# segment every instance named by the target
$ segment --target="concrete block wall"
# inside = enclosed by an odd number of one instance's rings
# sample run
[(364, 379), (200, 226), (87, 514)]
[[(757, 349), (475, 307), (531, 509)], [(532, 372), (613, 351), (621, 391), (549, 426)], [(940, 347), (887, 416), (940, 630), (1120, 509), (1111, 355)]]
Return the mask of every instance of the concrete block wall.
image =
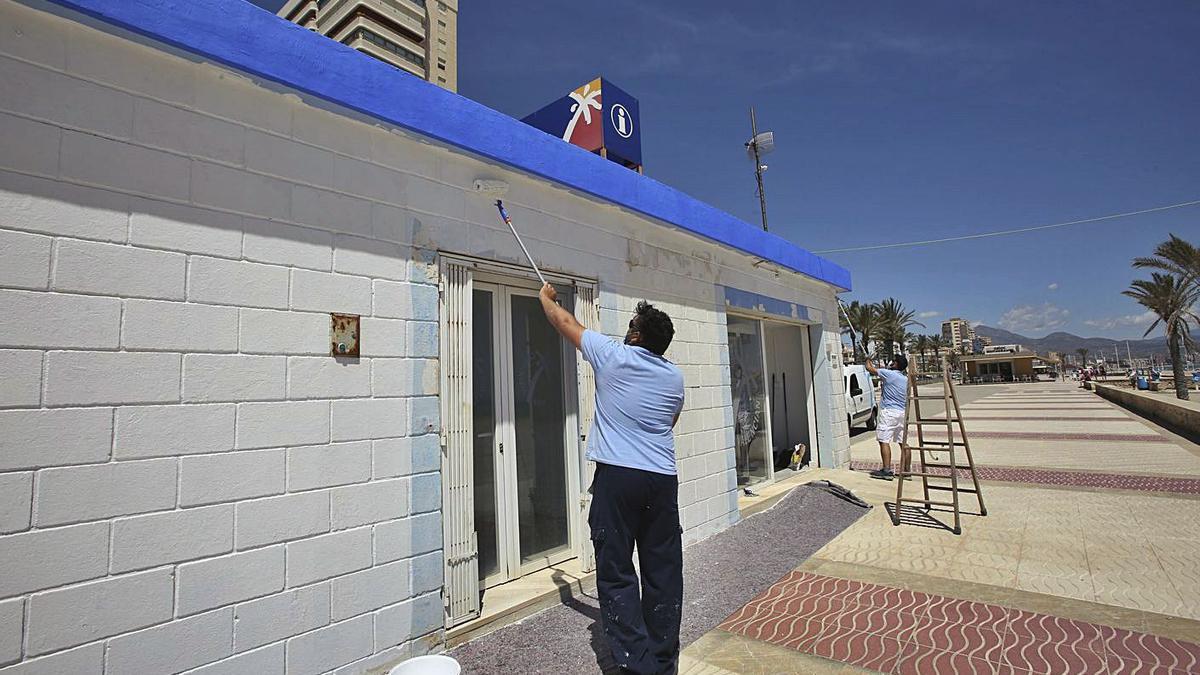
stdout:
[[(678, 338), (669, 354), (686, 372), (687, 406), (679, 428), (681, 503), (688, 542), (706, 537), (737, 520), (725, 318), (716, 287), (725, 284), (805, 304), (835, 319), (832, 289), (794, 274), (758, 269), (751, 258), (667, 229), (625, 210), (346, 114), (210, 64), (199, 63), (9, 0), (0, 0), (0, 91), (23, 94), (0, 98), (0, 367), (0, 672), (157, 673), (175, 672), (356, 673), (438, 646), (442, 629), (437, 254), (444, 250), (518, 263), (522, 255), (488, 201), (468, 192), (475, 177), (509, 181), (509, 210), (547, 268), (599, 280), (602, 327), (620, 336), (636, 301), (647, 297), (675, 316)], [(351, 360), (328, 357), (329, 312), (362, 314), (363, 357)]]
[[(5, 0), (0, 5), (0, 91), (22, 93), (0, 101), (0, 372), (0, 673), (330, 672), (344, 667), (354, 672), (436, 646), (442, 625), (440, 484), (437, 427), (437, 289), (424, 274), (414, 278), (406, 226), (394, 207), (351, 195), (358, 188), (403, 201), (402, 174), (298, 142), (290, 136), (294, 102), (237, 77)], [(328, 357), (329, 311), (363, 314), (363, 358), (350, 360)], [(353, 180), (353, 188), (337, 193), (338, 180)]]

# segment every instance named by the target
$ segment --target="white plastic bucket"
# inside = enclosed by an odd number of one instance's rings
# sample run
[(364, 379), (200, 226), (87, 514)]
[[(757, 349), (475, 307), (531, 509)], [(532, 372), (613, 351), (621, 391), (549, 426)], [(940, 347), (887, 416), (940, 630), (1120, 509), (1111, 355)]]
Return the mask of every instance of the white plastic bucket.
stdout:
[(442, 655), (427, 655), (410, 659), (390, 670), (388, 675), (460, 675), (461, 667), (453, 658)]

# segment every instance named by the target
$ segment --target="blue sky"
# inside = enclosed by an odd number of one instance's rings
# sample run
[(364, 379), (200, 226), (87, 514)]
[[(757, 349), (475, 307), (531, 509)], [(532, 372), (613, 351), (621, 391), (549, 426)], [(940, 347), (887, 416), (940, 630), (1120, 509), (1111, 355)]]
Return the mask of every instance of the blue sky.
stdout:
[[(804, 2), (776, 0), (742, 4), (708, 0), (611, 0), (601, 3), (463, 0), (460, 10), (460, 93), (518, 118), (600, 74), (640, 99), (646, 173), (755, 224), (759, 217), (752, 170), (741, 145), (749, 136), (748, 106), (755, 105), (761, 129), (775, 130), (778, 150), (767, 158), (766, 189), (771, 230), (813, 250), (934, 238), (1073, 220), (1200, 199), (1200, 48), (1200, 4), (1189, 2)], [(856, 299), (876, 300), (893, 295), (922, 314), (932, 333), (943, 318), (958, 316), (1037, 337), (1056, 330), (1108, 337), (1139, 337), (1149, 323), (1139, 306), (1119, 294), (1139, 273), (1128, 266), (1130, 257), (1146, 254), (1170, 232), (1200, 241), (1200, 206), (1016, 236), (883, 251), (828, 254), (853, 272)]]

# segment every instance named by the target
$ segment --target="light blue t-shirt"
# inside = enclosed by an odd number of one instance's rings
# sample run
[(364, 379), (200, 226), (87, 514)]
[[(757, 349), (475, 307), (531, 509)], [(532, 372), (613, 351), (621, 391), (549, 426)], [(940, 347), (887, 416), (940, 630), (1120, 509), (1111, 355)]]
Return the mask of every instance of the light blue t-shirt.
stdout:
[(881, 407), (885, 409), (893, 409), (906, 410), (907, 394), (908, 378), (902, 371), (880, 368), (876, 371), (881, 381)]
[(677, 474), (672, 426), (684, 403), (683, 377), (681, 371), (667, 359), (641, 347), (626, 345), (591, 330), (586, 330), (582, 336), (581, 349), (583, 357), (595, 370), (596, 407), (594, 421), (588, 440), (587, 459), (601, 463), (671, 475)]

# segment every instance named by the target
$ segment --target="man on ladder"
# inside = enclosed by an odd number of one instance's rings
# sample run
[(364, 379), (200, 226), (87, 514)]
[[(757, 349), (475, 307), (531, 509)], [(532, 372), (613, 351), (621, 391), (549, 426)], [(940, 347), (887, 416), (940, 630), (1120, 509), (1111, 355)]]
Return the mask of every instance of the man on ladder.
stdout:
[(890, 443), (899, 443), (901, 450), (901, 460), (904, 465), (903, 469), (907, 470), (910, 459), (905, 437), (908, 384), (908, 363), (905, 355), (899, 354), (894, 359), (889, 367), (877, 368), (868, 356), (865, 363), (866, 369), (881, 381), (881, 399), (876, 431), (881, 453), (882, 467), (869, 473), (871, 477), (883, 480), (892, 480), (894, 476)]

